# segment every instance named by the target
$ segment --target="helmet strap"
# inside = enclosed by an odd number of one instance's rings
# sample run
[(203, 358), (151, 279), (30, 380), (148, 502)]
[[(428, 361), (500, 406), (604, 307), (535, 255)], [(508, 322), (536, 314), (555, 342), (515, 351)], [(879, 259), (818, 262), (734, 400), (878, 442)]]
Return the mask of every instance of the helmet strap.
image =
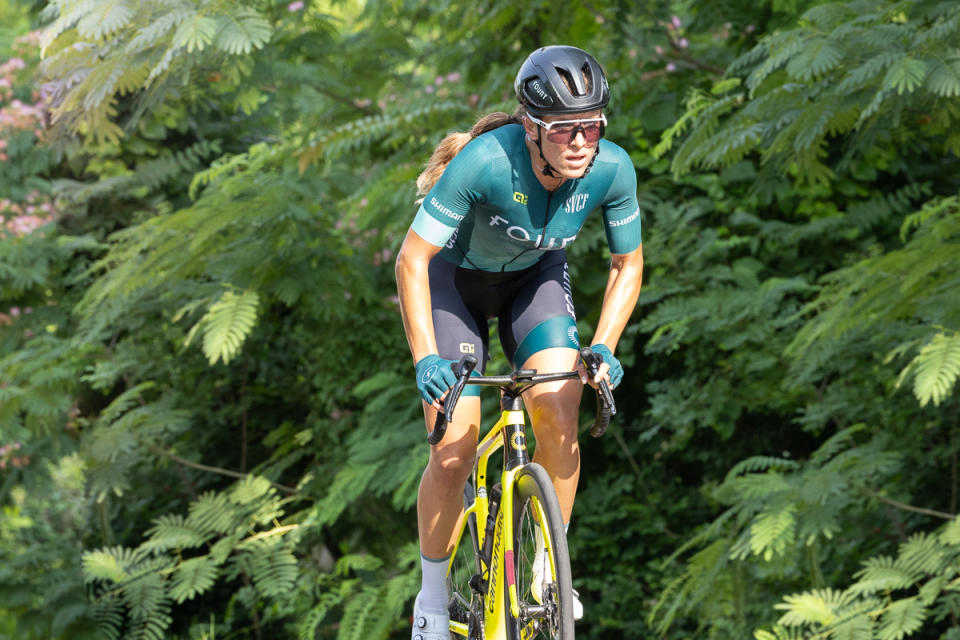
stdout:
[(543, 161), (544, 165), (542, 169), (542, 175), (549, 177), (558, 177), (553, 167), (548, 162), (543, 153), (541, 144), (542, 142), (541, 135), (542, 137), (542, 130), (538, 125), (537, 129), (538, 135), (536, 143), (540, 157)]
[(590, 172), (599, 154), (599, 140), (594, 151), (590, 161), (582, 176), (580, 177), (586, 177)]

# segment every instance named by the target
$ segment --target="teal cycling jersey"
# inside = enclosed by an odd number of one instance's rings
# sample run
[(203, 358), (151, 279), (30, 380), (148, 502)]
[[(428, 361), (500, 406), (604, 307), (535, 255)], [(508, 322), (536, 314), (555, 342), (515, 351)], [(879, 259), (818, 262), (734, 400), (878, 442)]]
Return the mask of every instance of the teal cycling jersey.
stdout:
[(487, 271), (514, 271), (527, 268), (538, 262), (545, 252), (563, 249), (577, 237), (588, 215), (600, 207), (611, 254), (627, 254), (641, 245), (641, 223), (636, 192), (636, 174), (628, 155), (622, 148), (604, 138), (600, 140), (594, 165), (585, 177), (566, 181), (553, 191), (546, 190), (534, 174), (523, 127), (517, 124), (508, 124), (483, 134), (470, 141), (451, 161), (436, 184), (426, 196), (412, 225), (414, 231), (429, 243), (442, 248), (439, 255), (456, 266)]

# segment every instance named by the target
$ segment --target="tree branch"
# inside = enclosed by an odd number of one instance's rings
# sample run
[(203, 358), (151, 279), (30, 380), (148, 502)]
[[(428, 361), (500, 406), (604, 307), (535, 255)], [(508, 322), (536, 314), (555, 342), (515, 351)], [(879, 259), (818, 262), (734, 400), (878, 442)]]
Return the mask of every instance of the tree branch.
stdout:
[[(154, 452), (164, 456), (184, 466), (203, 471), (240, 479), (246, 478), (249, 474), (242, 473), (227, 469), (205, 465), (187, 460), (175, 454), (156, 445), (151, 445), (150, 448)], [(298, 494), (297, 489), (277, 483), (271, 482), (270, 484), (277, 489), (290, 494)]]
[(921, 507), (917, 507), (900, 502), (884, 496), (877, 491), (865, 488), (860, 488), (860, 493), (878, 500), (894, 507), (904, 510), (912, 512), (953, 521), (957, 515)]

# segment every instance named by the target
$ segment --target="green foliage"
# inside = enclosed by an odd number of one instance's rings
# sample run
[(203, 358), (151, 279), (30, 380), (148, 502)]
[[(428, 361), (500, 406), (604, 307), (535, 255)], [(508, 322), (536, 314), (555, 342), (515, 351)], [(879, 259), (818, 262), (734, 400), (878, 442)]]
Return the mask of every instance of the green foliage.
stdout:
[(831, 350), (847, 341), (874, 333), (879, 323), (899, 327), (896, 335), (869, 339), (888, 350), (887, 361), (899, 360), (912, 353), (916, 354), (902, 370), (896, 386), (910, 377), (914, 378), (913, 392), (923, 407), (929, 402), (939, 405), (949, 396), (955, 385), (960, 364), (954, 332), (943, 328), (960, 326), (960, 306), (955, 296), (948, 293), (960, 284), (956, 277), (960, 232), (957, 196), (931, 199), (922, 210), (904, 220), (901, 236), (909, 238), (903, 246), (831, 274), (823, 289), (807, 308), (817, 312), (816, 318), (799, 333), (790, 348), (800, 355), (816, 349)]
[(225, 364), (236, 355), (242, 343), (249, 334), (256, 322), (256, 316), (259, 298), (255, 291), (245, 291), (239, 295), (227, 290), (190, 331), (184, 345), (188, 346), (194, 333), (202, 327), (204, 331), (203, 351), (212, 366), (221, 358)]
[[(243, 62), (231, 64), (229, 56), (247, 56), (263, 47), (274, 34), (271, 25), (256, 8), (227, 2), (207, 3), (154, 1), (133, 3), (125, 0), (105, 0), (97, 2), (69, 2), (65, 0), (48, 3), (44, 14), (53, 21), (44, 32), (45, 59), (42, 70), (49, 78), (53, 101), (53, 121), (70, 133), (78, 133), (89, 139), (118, 143), (124, 132), (113, 119), (118, 114), (118, 98), (142, 92), (164, 92), (178, 82), (172, 76), (183, 77), (209, 66), (229, 65), (234, 83), (245, 75)], [(103, 46), (114, 39), (118, 46)]]
[[(273, 525), (285, 501), (264, 477), (249, 476), (224, 493), (207, 492), (190, 504), (188, 516), (160, 516), (147, 533), (147, 540), (136, 548), (113, 547), (83, 553), (84, 578), (98, 596), (101, 630), (110, 637), (164, 638), (172, 621), (171, 613), (172, 601), (179, 604), (208, 592), (219, 579), (234, 580), (242, 576), (252, 585), (256, 594), (273, 600), (292, 591), (297, 574), (297, 561), (293, 553), (298, 525)], [(207, 552), (202, 554), (183, 552), (195, 549)]]
[[(933, 0), (827, 2), (747, 1), (554, 4), (359, 3), (139, 2), (93, 0), (48, 4), (41, 81), (52, 99), (53, 129), (0, 132), (12, 160), (0, 172), (0, 191), (20, 208), (50, 206), (48, 227), (0, 236), (0, 448), (0, 638), (165, 637), (403, 638), (419, 575), (414, 504), (427, 449), (395, 299), (392, 259), (415, 210), (413, 181), (443, 133), (469, 128), (478, 113), (511, 109), (510, 80), (523, 53), (542, 44), (568, 42), (589, 48), (606, 66), (613, 89), (608, 136), (627, 150), (637, 167), (648, 266), (640, 311), (616, 348), (627, 368), (615, 426), (604, 440), (582, 439), (581, 491), (570, 532), (575, 581), (590, 616), (577, 635), (591, 639), (646, 637), (757, 638), (953, 637), (956, 524), (935, 532), (928, 519), (955, 514), (957, 427), (956, 176), (957, 12), (952, 3)], [(596, 327), (608, 266), (601, 223), (592, 218), (569, 252), (582, 336)], [(33, 103), (35, 48), (1, 100)], [(26, 27), (27, 9), (8, 22)]]
[(898, 640), (915, 634), (929, 617), (938, 617), (951, 610), (955, 603), (957, 565), (960, 555), (956, 534), (960, 521), (954, 519), (935, 534), (917, 534), (899, 546), (897, 557), (881, 556), (867, 560), (851, 586), (842, 591), (828, 589), (811, 591), (786, 597), (777, 607), (785, 612), (777, 623), (785, 627), (800, 627), (806, 630), (804, 637), (839, 637), (855, 639), (878, 638), (885, 640)]
[[(766, 176), (789, 174), (799, 181), (825, 184), (880, 140), (902, 145), (918, 144), (917, 136), (956, 154), (958, 141), (947, 124), (958, 115), (951, 99), (960, 91), (956, 54), (960, 43), (960, 24), (954, 2), (864, 0), (833, 3), (814, 7), (801, 17), (799, 27), (765, 36), (755, 48), (731, 64), (727, 74), (743, 80), (742, 88), (725, 85), (721, 97), (691, 100), (684, 120), (694, 119), (695, 124), (687, 140), (677, 148), (671, 163), (675, 176), (697, 167), (712, 169), (732, 165), (748, 154), (757, 153)], [(670, 129), (659, 149), (661, 153), (672, 146), (677, 131)], [(832, 142), (844, 140), (842, 153)], [(918, 118), (924, 126), (913, 126)]]

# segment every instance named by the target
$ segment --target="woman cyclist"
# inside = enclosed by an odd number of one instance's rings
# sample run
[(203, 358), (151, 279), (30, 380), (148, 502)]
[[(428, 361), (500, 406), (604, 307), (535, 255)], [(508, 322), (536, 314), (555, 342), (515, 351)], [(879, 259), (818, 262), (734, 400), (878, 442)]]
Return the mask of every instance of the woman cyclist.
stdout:
[[(596, 384), (603, 375), (616, 387), (623, 370), (613, 353), (639, 295), (643, 262), (635, 170), (625, 150), (603, 138), (610, 89), (600, 65), (590, 54), (569, 45), (538, 48), (523, 62), (514, 85), (520, 105), (511, 116), (501, 112), (483, 117), (468, 134), (453, 133), (440, 143), (416, 185), (424, 199), (398, 254), (396, 272), (401, 311), (429, 431), (455, 377), (450, 365), (466, 353), (476, 355), (482, 368), (488, 358), (488, 318), (497, 318), (501, 345), (514, 366), (544, 371), (581, 370), (581, 379), (534, 386), (524, 396), (537, 442), (534, 459), (551, 474), (565, 523), (569, 523), (581, 468), (577, 438), (578, 412), (583, 383)], [(446, 568), (454, 543), (455, 527), (462, 510), (462, 490), (474, 464), (480, 418), (479, 387), (466, 386), (444, 440), (433, 448), (418, 491), (418, 520), (423, 579), (414, 607), (413, 640), (448, 639)], [(590, 381), (578, 360), (579, 343), (564, 248), (577, 236), (588, 213), (601, 208), (612, 260), (601, 312), (591, 347), (605, 360), (596, 379)]]

